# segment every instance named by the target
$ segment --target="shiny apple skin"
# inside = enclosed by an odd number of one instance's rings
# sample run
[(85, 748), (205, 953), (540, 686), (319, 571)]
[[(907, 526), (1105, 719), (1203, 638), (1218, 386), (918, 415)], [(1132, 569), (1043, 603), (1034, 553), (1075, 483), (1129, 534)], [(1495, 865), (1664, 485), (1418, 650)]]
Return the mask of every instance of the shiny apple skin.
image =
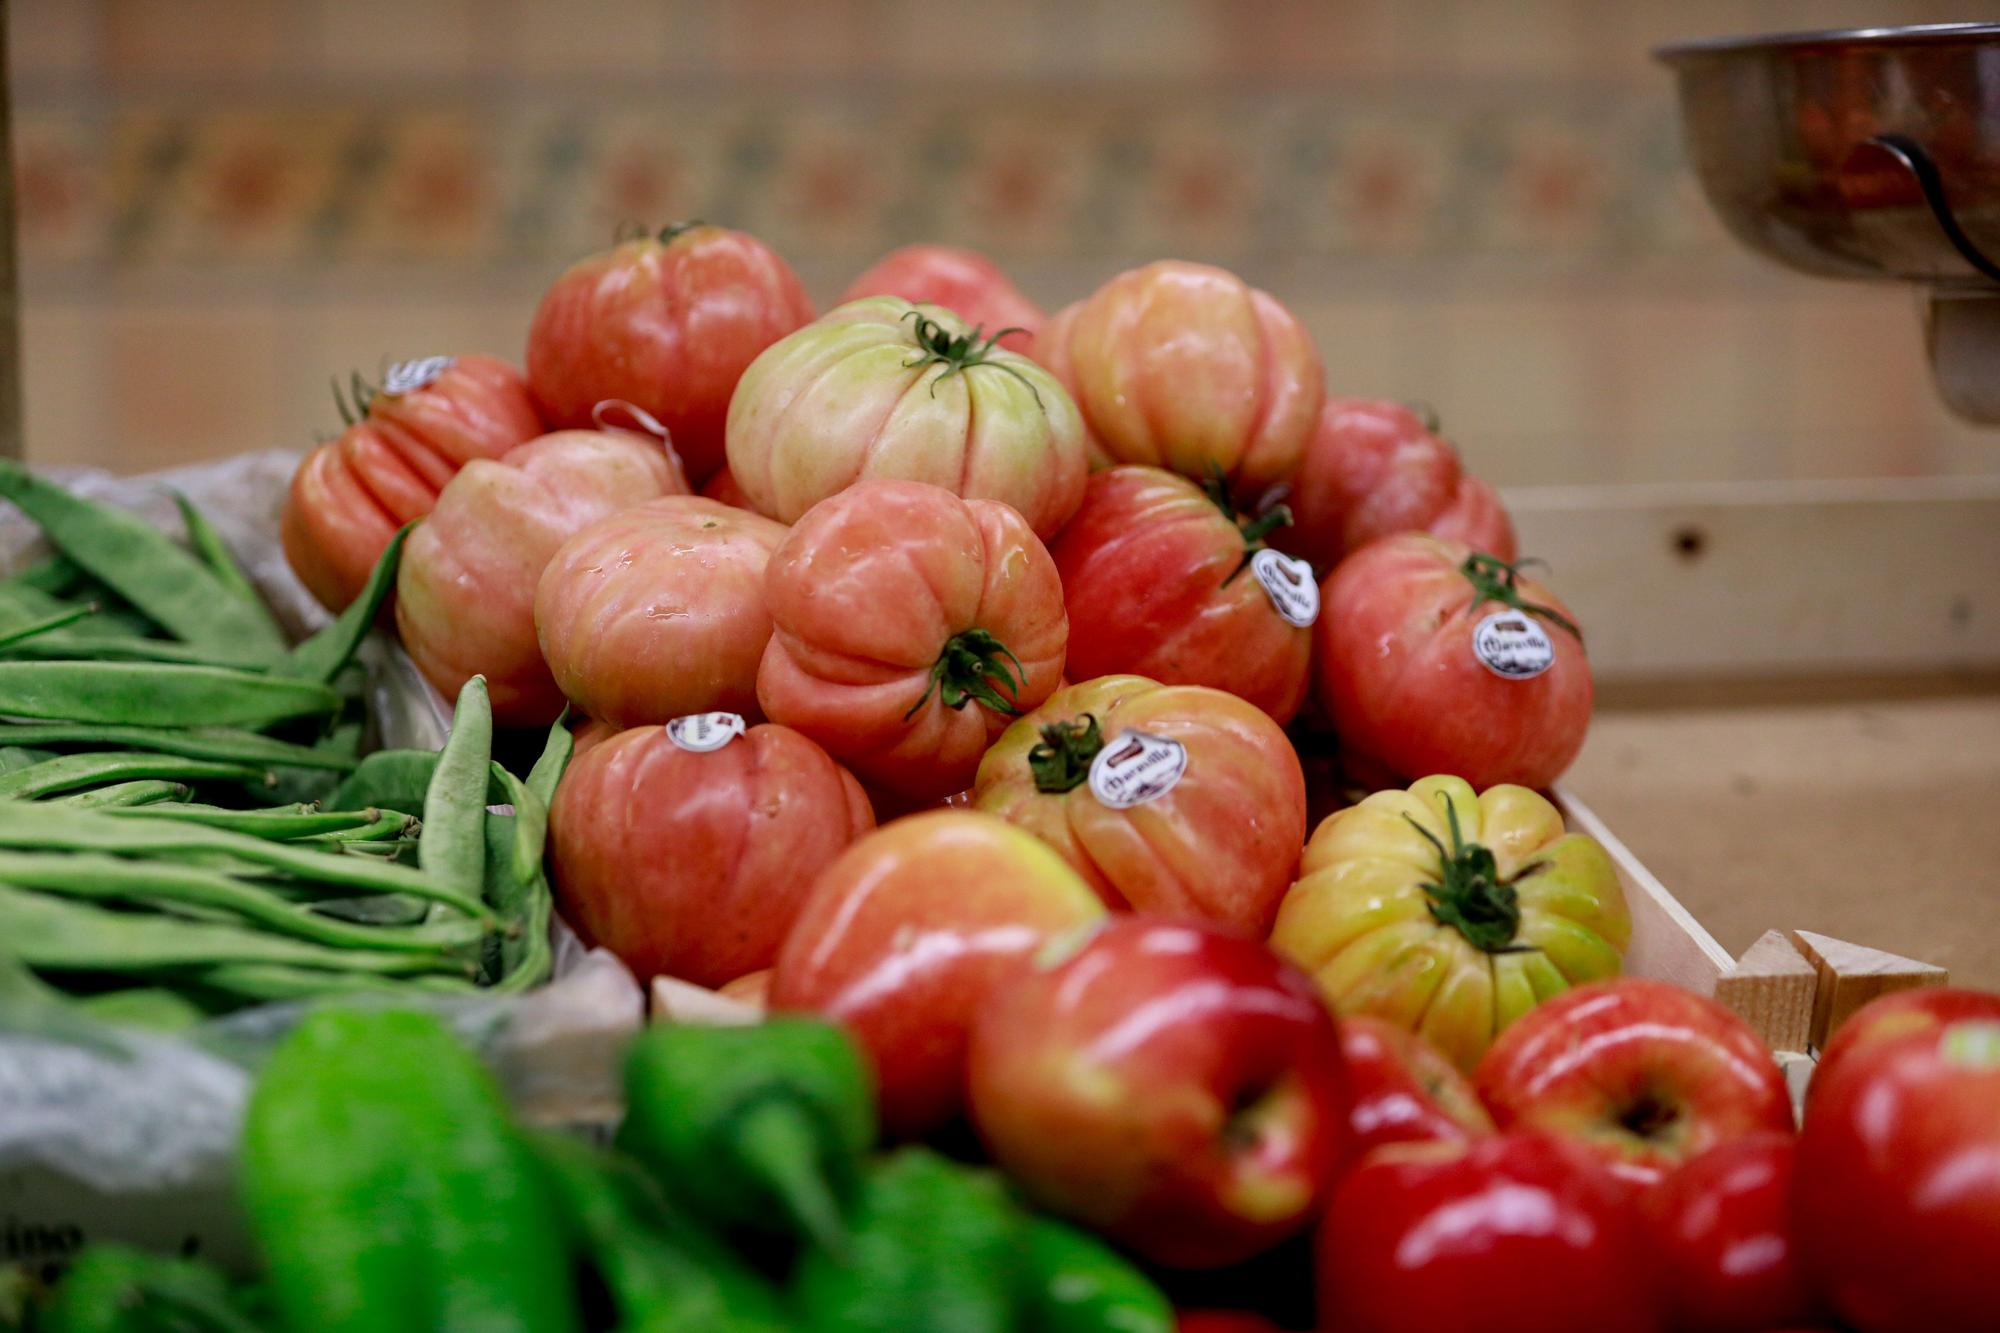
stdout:
[(1318, 1236), (1321, 1328), (1346, 1333), (1664, 1333), (1642, 1225), (1625, 1192), (1590, 1154), (1575, 1146), (1534, 1133), (1507, 1133), (1476, 1140), (1397, 1144), (1378, 1149), (1348, 1173), (1329, 1205)]
[(1790, 1198), (1797, 1138), (1790, 1133), (1761, 1133), (1722, 1143), (1682, 1165), (1645, 1196), (1644, 1206), (1657, 1240), (1662, 1276), (1661, 1288), (1675, 1333), (1751, 1333), (1810, 1320), (1816, 1313), (1798, 1269), (1791, 1233)]
[(771, 965), (815, 875), (875, 824), (859, 783), (811, 741), (787, 728), (765, 723), (710, 752), (690, 752), (674, 744), (663, 727), (647, 726), (621, 732), (570, 763), (550, 810), (550, 860), (557, 898), (565, 917), (588, 942), (610, 948), (643, 980), (662, 973), (711, 988)]
[(1343, 1016), (1338, 1023), (1350, 1104), (1349, 1161), (1357, 1161), (1374, 1148), (1390, 1143), (1474, 1138), (1494, 1133), (1494, 1124), (1464, 1074), (1442, 1053), (1411, 1031), (1372, 1014)]
[(949, 809), (901, 818), (860, 839), (817, 877), (779, 953), (769, 986), (770, 1009), (816, 1012), (848, 1028), (874, 1063), (884, 1129), (892, 1137), (912, 1137), (943, 1126), (962, 1107), (969, 1027), (998, 985), (1029, 970), (1035, 953), (1052, 938), (1101, 921), (1105, 908), (1071, 868), (1041, 842), (992, 816)]
[(1806, 1093), (1808, 1109), (1825, 1076), (1841, 1065), (1852, 1052), (1912, 1033), (1935, 1032), (1958, 1019), (2000, 1019), (2000, 994), (1956, 987), (1935, 986), (1912, 989), (1881, 996), (1854, 1012), (1837, 1028), (1821, 1052)]
[(2000, 1251), (2000, 1020), (1980, 1016), (1856, 1044), (1831, 1069), (1818, 1072), (1799, 1144), (1793, 1195), (1793, 1226), (1808, 1281), (1841, 1320), (1864, 1333), (1923, 1333), (1994, 1328), (2000, 1314), (1995, 1298)]
[(1145, 1258), (1175, 1268), (1210, 1268), (1236, 1263), (1307, 1227), (1323, 1203), (1343, 1156), (1347, 1113), (1337, 1033), (1310, 980), (1260, 944), (1212, 925), (1127, 917), (1115, 919), (1068, 960), (1006, 986), (978, 1016), (973, 1033), (968, 1085), (974, 1122), (996, 1161), (1041, 1205), (1101, 1231)]
[(937, 304), (955, 312), (967, 325), (978, 326), (986, 337), (1012, 329), (999, 339), (999, 346), (1031, 356), (1034, 338), (1044, 321), (1044, 311), (1022, 295), (998, 265), (980, 253), (966, 248), (932, 244), (914, 244), (892, 251), (853, 280), (837, 300), (836, 305), (873, 295), (892, 295), (913, 303)]
[(558, 686), (583, 712), (621, 727), (663, 722), (692, 713), (722, 710), (759, 718), (755, 676), (773, 625), (764, 600), (765, 567), (787, 531), (773, 520), (699, 496), (672, 496), (634, 506), (591, 525), (567, 540), (550, 560), (537, 588), (535, 613), (539, 643)]
[(1708, 997), (1650, 978), (1623, 978), (1579, 987), (1537, 1005), (1500, 1035), (1474, 1072), (1474, 1085), (1501, 1128), (1533, 1128), (1575, 1141), (1599, 1153), (1615, 1173), (1637, 1186), (1651, 1186), (1682, 1163), (1730, 1140), (1763, 1131), (1789, 1134), (1795, 1122), (1783, 1074), (1759, 1037), (1736, 1015)]

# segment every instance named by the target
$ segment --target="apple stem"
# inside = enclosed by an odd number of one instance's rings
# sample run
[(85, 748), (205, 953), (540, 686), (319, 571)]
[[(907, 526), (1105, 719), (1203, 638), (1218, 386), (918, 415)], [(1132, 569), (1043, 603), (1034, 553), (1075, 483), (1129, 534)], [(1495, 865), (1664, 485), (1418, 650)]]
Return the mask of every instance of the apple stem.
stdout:
[(1040, 729), (1041, 742), (1030, 750), (1028, 760), (1037, 791), (1048, 794), (1060, 794), (1073, 790), (1086, 780), (1092, 761), (1106, 744), (1098, 720), (1087, 712), (1080, 719), (1053, 722)]
[(1523, 558), (1511, 564), (1487, 553), (1473, 552), (1460, 567), (1461, 572), (1475, 588), (1475, 596), (1467, 610), (1475, 611), (1486, 602), (1493, 601), (1545, 619), (1567, 631), (1581, 643), (1581, 630), (1564, 615), (1548, 606), (1524, 600), (1517, 585), (1520, 570), (1529, 565), (1546, 563), (1534, 558)]
[(1514, 944), (1521, 916), (1515, 882), (1543, 868), (1543, 862), (1530, 863), (1511, 878), (1500, 877), (1495, 856), (1485, 845), (1463, 841), (1455, 804), (1447, 800), (1445, 807), (1451, 843), (1450, 848), (1407, 813), (1404, 818), (1440, 855), (1439, 879), (1423, 883), (1431, 914), (1439, 923), (1456, 928), (1469, 943), (1487, 953), (1530, 952), (1533, 946)]
[(904, 715), (904, 721), (911, 719), (936, 690), (945, 705), (958, 711), (973, 699), (998, 713), (1016, 717), (1021, 709), (1000, 690), (1016, 696), (1025, 683), (1025, 671), (1015, 655), (986, 630), (973, 627), (949, 639), (930, 670), (927, 687)]
[(848, 1239), (847, 1227), (837, 1199), (819, 1168), (820, 1136), (794, 1103), (771, 1100), (747, 1109), (731, 1128), (731, 1145), (739, 1162), (766, 1188), (803, 1232), (821, 1249), (837, 1259), (845, 1256)]

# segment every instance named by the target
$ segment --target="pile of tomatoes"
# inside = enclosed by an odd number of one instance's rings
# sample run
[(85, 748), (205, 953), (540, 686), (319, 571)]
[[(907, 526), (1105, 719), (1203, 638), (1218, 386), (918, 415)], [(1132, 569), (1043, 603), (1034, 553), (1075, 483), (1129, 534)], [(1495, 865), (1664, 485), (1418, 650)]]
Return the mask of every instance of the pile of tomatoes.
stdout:
[(1041, 1204), (1099, 1229), (1163, 1273), (1241, 1272), (1315, 1245), (1322, 1326), (1349, 1330), (1746, 1328), (1811, 1317), (1829, 1300), (1866, 1330), (1920, 1327), (1798, 1272), (1788, 1225), (1792, 1106), (1770, 1055), (1733, 1015), (1686, 991), (1618, 976), (1632, 927), (1611, 859), (1542, 796), (1582, 746), (1593, 695), (1582, 626), (1518, 558), (1509, 516), (1422, 414), (1396, 404), (1328, 396), (1313, 340), (1281, 302), (1220, 268), (1168, 260), (1127, 271), (1047, 319), (981, 256), (924, 245), (891, 254), (819, 318), (788, 265), (753, 236), (697, 224), (622, 243), (558, 277), (529, 325), (525, 374), (488, 356), (430, 357), (353, 388), (347, 431), (306, 458), (282, 527), (293, 568), (329, 608), (350, 601), (396, 530), (415, 521), (398, 569), (394, 619), (412, 659), (446, 697), (481, 674), (501, 724), (542, 727), (570, 709), (578, 747), (551, 806), (550, 865), (565, 919), (634, 968), (846, 1025), (872, 1059), (886, 1134), (979, 1146)]

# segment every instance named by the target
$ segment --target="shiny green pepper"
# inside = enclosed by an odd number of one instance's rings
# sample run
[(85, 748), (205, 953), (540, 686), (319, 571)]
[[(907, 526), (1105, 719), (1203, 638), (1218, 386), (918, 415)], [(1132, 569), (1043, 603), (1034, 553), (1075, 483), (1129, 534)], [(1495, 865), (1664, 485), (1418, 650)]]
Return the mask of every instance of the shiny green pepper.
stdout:
[(1029, 1314), (1023, 1326), (1041, 1333), (1173, 1333), (1176, 1320), (1171, 1303), (1141, 1271), (1094, 1236), (1053, 1219), (1034, 1217), (1027, 1223), (1026, 1250)]

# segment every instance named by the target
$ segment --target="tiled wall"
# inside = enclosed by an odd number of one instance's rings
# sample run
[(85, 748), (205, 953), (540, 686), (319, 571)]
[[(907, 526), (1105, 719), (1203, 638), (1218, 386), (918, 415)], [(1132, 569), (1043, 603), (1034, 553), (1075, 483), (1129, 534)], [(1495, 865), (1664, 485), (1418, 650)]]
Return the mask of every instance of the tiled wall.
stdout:
[(1994, 0), (1948, 8), (1906, 0), (1324, 0), (13, 0), (10, 35), (25, 285), (29, 449), (33, 457), (136, 469), (275, 443), (303, 443), (335, 424), (328, 375), (433, 350), (487, 350), (515, 357), (539, 287), (625, 220), (699, 216), (752, 229), (779, 246), (823, 299), (885, 248), (917, 238), (985, 247), (1052, 307), (1127, 264), (1167, 254), (1226, 263), (1282, 295), (1314, 328), (1335, 389), (1431, 401), (1475, 463), (1504, 483), (2000, 472), (2000, 435), (1951, 424), (1929, 390), (1911, 293), (1796, 279), (1737, 252), (1708, 215), (1681, 163), (1669, 79), (1645, 54), (1659, 40), (1724, 32), (2000, 15)]

